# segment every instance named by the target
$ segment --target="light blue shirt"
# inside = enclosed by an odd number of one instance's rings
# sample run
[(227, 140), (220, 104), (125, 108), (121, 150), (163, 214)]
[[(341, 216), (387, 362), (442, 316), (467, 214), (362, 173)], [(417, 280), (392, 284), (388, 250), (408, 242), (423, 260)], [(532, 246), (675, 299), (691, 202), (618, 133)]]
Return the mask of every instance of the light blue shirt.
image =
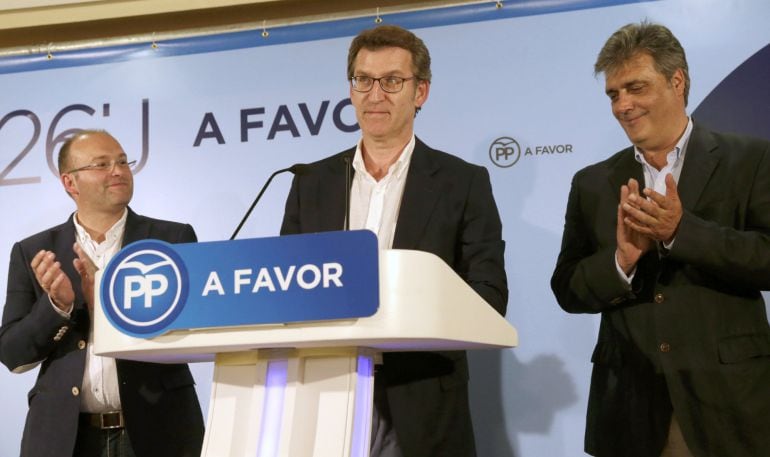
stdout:
[[(634, 145), (635, 160), (642, 165), (645, 183), (643, 187), (652, 189), (662, 195), (666, 195), (666, 189), (665, 178), (669, 173), (673, 175), (675, 182), (678, 184), (686, 153), (687, 147), (693, 126), (692, 118), (689, 118), (684, 132), (674, 147), (666, 156), (667, 161), (665, 166), (659, 170), (647, 162), (645, 158), (642, 150)], [(620, 266), (616, 258), (616, 268), (621, 278), (630, 286), (637, 268), (635, 268), (627, 276)], [(664, 249), (669, 249), (673, 246), (675, 239), (668, 243), (663, 243)]]
[(670, 173), (673, 175), (675, 181), (678, 183), (686, 153), (686, 149), (691, 133), (693, 125), (692, 119), (689, 119), (685, 131), (673, 149), (667, 155), (667, 164), (660, 170), (658, 170), (647, 162), (642, 151), (638, 147), (634, 147), (636, 161), (642, 164), (645, 181), (645, 187), (650, 188), (663, 195), (666, 194), (665, 176)]

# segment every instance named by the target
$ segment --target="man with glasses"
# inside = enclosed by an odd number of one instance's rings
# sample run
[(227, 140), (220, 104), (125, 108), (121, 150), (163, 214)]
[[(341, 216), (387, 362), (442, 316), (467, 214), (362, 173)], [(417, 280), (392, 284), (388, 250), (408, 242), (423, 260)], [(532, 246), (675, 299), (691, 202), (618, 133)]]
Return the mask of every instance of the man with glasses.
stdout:
[(29, 395), (29, 409), (21, 445), (21, 457), (101, 456), (122, 457), (191, 457), (200, 455), (203, 436), (203, 421), (191, 373), (186, 364), (157, 364), (114, 359), (93, 354), (94, 270), (104, 268), (110, 259), (123, 245), (150, 237), (173, 243), (196, 242), (196, 236), (191, 226), (137, 215), (128, 206), (133, 193), (132, 165), (117, 140), (105, 131), (86, 130), (72, 136), (62, 145), (58, 161), (61, 183), (76, 205), (76, 210), (67, 222), (32, 236), (15, 244), (11, 254), (7, 294), (0, 331), (0, 360), (13, 372), (20, 373), (41, 365), (37, 380)]
[[(353, 40), (348, 53), (348, 75), (351, 99), (362, 134), (357, 146), (311, 165), (308, 171), (295, 177), (286, 205), (282, 234), (330, 231), (344, 228), (373, 230), (377, 235), (380, 249), (410, 249), (432, 252), (444, 260), (499, 313), (505, 314), (508, 294), (503, 255), (504, 251), (501, 223), (486, 169), (431, 148), (415, 137), (413, 129), (415, 116), (428, 98), (431, 77), (429, 52), (423, 42), (411, 32), (395, 26), (381, 26), (362, 32)], [(468, 402), (468, 368), (465, 351), (384, 353), (383, 364), (376, 369), (371, 450), (372, 457), (475, 456), (475, 447)], [(353, 175), (348, 202), (344, 197), (351, 168)]]

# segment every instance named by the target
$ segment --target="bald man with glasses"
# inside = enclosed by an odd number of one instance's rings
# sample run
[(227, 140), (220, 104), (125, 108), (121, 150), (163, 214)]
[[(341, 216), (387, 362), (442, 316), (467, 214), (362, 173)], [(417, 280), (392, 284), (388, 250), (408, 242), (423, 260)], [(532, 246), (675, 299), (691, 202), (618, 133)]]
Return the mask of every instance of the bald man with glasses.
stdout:
[[(371, 229), (377, 236), (380, 249), (407, 249), (427, 251), (439, 256), (500, 314), (505, 314), (508, 294), (501, 223), (486, 169), (429, 147), (414, 135), (414, 118), (428, 98), (431, 77), (429, 53), (424, 43), (411, 32), (395, 26), (382, 26), (362, 32), (352, 41), (348, 56), (348, 75), (350, 95), (362, 134), (357, 146), (310, 165), (309, 171), (295, 177), (286, 204), (282, 234), (307, 233), (346, 229)], [(468, 398), (468, 365), (464, 350), (438, 352), (393, 352), (383, 354), (383, 364), (376, 368), (371, 451), (371, 457), (471, 457), (476, 455)]]
[(29, 394), (29, 408), (19, 453), (23, 457), (196, 457), (200, 455), (203, 437), (203, 420), (192, 377), (187, 364), (157, 364), (100, 357), (93, 352), (93, 337), (94, 273), (105, 266), (123, 245), (142, 239), (158, 239), (172, 243), (196, 242), (196, 234), (190, 225), (148, 218), (134, 213), (128, 206), (133, 194), (132, 162), (115, 138), (103, 131), (87, 130), (70, 137), (61, 147), (58, 164), (62, 186), (76, 204), (76, 210), (66, 222), (16, 243), (11, 252), (7, 293), (0, 331), (0, 359), (12, 372), (21, 373), (40, 366), (36, 382)]

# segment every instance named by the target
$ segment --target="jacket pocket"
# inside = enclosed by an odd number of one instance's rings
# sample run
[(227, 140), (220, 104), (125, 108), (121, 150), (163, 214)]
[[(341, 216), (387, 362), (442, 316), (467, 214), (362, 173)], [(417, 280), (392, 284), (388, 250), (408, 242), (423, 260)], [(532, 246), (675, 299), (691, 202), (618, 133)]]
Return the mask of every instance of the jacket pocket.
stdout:
[(758, 333), (753, 334), (734, 336), (722, 339), (719, 343), (718, 348), (720, 362), (727, 364), (743, 362), (751, 359), (770, 356), (770, 333)]

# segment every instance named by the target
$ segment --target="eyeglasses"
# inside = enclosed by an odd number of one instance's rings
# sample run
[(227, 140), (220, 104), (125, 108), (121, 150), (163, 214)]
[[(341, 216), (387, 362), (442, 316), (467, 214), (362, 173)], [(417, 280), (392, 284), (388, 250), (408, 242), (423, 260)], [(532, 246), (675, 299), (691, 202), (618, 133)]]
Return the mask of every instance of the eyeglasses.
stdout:
[(111, 161), (98, 161), (88, 165), (70, 170), (65, 173), (73, 173), (81, 171), (87, 171), (91, 170), (100, 171), (111, 171), (115, 167), (122, 169), (128, 168), (136, 164), (136, 160), (128, 161), (124, 158)]
[(374, 78), (367, 76), (355, 76), (350, 79), (352, 89), (359, 92), (369, 92), (373, 87), (375, 81), (379, 82), (380, 87), (384, 92), (391, 93), (399, 93), (403, 88), (404, 82), (418, 78), (414, 76), (406, 78), (395, 76), (385, 76), (378, 78)]

